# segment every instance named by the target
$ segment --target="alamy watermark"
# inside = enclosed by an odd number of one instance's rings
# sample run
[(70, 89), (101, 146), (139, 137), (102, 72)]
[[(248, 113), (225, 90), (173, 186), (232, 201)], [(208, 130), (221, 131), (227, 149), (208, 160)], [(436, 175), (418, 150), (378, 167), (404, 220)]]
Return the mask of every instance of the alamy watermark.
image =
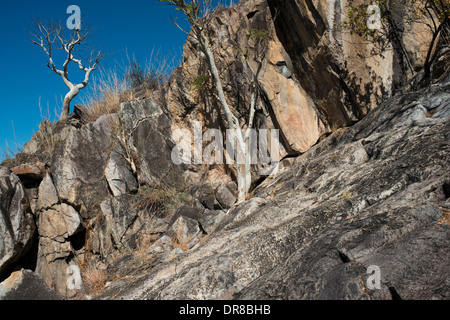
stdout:
[(366, 284), (367, 288), (371, 290), (377, 290), (381, 289), (381, 271), (380, 267), (375, 265), (370, 265), (367, 269), (366, 273), (370, 275), (367, 279)]
[(66, 280), (66, 285), (69, 290), (80, 290), (82, 287), (83, 282), (82, 281), (81, 273), (80, 269), (77, 265), (73, 264), (68, 266), (66, 271), (68, 275), (67, 282)]
[[(269, 175), (277, 172), (280, 159), (280, 152), (281, 146), (279, 140), (279, 129), (247, 129), (245, 132), (240, 129), (227, 129), (225, 137), (225, 150), (224, 147), (224, 138), (222, 132), (218, 129), (209, 129), (204, 132), (200, 121), (192, 121), (193, 135), (189, 129), (178, 129), (173, 132), (173, 139), (177, 144), (173, 149), (171, 155), (173, 163), (177, 165), (184, 164), (231, 164), (243, 165), (247, 162), (253, 165), (262, 164), (260, 172), (261, 175)], [(237, 146), (236, 139), (237, 135), (241, 135), (243, 141), (248, 134), (248, 141), (246, 150), (242, 150)], [(204, 147), (205, 142), (209, 144)]]
[(369, 5), (367, 11), (368, 14), (371, 14), (367, 21), (367, 25), (368, 29), (373, 30), (377, 30), (381, 29), (382, 25), (381, 24), (381, 11), (378, 5)]
[(67, 9), (67, 14), (71, 14), (67, 20), (66, 24), (68, 29), (72, 30), (75, 29), (81, 29), (81, 10), (79, 6), (75, 5), (70, 5)]
[[(279, 140), (279, 129), (247, 129), (247, 131), (232, 129), (226, 129), (225, 150), (224, 146), (224, 138), (222, 132), (218, 129), (209, 129), (204, 132), (200, 121), (192, 121), (193, 135), (189, 129), (178, 129), (173, 132), (173, 139), (177, 145), (172, 149), (171, 158), (175, 165), (186, 164), (231, 164), (244, 165), (248, 163), (252, 165), (261, 164), (260, 175), (269, 175), (277, 173), (280, 160), (280, 151), (282, 147)], [(68, 266), (66, 271), (68, 276), (66, 284), (69, 290), (80, 290), (83, 283), (80, 268), (74, 264)], [(70, 5), (66, 11), (69, 16), (66, 23), (68, 30), (81, 29), (81, 8), (76, 5)], [(376, 290), (381, 289), (381, 270), (377, 265), (372, 265), (367, 268), (368, 277), (366, 283), (367, 289)], [(369, 5), (366, 13), (371, 14), (367, 21), (367, 29), (376, 30), (381, 29), (381, 12), (378, 5)], [(248, 142), (245, 150), (240, 150), (235, 139), (240, 134), (243, 140), (248, 134)], [(205, 142), (211, 142), (204, 147)]]

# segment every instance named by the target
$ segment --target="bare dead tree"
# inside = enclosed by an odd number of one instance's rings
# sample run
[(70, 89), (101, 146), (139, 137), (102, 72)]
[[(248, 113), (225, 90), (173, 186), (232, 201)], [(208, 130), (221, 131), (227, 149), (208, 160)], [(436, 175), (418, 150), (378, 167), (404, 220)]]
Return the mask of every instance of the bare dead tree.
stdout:
[[(101, 61), (105, 56), (103, 52), (95, 49), (90, 50), (89, 57), (82, 60), (81, 54), (83, 46), (89, 35), (87, 30), (76, 29), (70, 30), (66, 28), (62, 23), (46, 22), (36, 20), (31, 33), (33, 37), (32, 42), (40, 47), (46, 54), (48, 58), (47, 67), (61, 77), (65, 84), (69, 90), (64, 99), (62, 112), (60, 116), (60, 120), (67, 119), (70, 112), (70, 103), (79, 93), (83, 89), (88, 85), (91, 73), (98, 68)], [(77, 84), (73, 82), (69, 79), (69, 63), (74, 62), (85, 74), (83, 81)], [(54, 62), (54, 54), (55, 50), (62, 50), (66, 57), (61, 69), (57, 68)], [(77, 52), (77, 57), (74, 56)], [(86, 60), (86, 64), (83, 60)]]

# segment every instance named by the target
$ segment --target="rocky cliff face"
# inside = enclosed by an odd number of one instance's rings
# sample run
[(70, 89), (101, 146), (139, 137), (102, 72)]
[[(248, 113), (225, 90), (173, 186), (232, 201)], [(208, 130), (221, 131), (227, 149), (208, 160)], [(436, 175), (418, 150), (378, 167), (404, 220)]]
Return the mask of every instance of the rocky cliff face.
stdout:
[[(244, 126), (248, 117), (251, 82), (258, 78), (258, 96), (255, 129), (279, 129), (283, 158), (277, 175), (262, 178), (257, 164), (252, 172), (256, 188), (248, 201), (237, 204), (234, 168), (226, 165), (174, 164), (171, 157), (175, 144), (175, 129), (192, 129), (192, 121), (200, 121), (204, 128), (226, 129), (226, 123), (216, 101), (210, 77), (194, 42), (189, 39), (184, 47), (183, 61), (162, 89), (150, 96), (120, 104), (117, 113), (102, 116), (92, 123), (86, 123), (88, 110), (78, 105), (68, 121), (41, 124), (39, 131), (16, 158), (0, 165), (0, 282), (0, 297), (20, 297), (20, 290), (28, 281), (48, 295), (47, 286), (65, 298), (85, 298), (87, 293), (105, 299), (274, 299), (334, 299), (449, 298), (445, 261), (449, 261), (449, 152), (450, 80), (447, 74), (449, 55), (442, 56), (433, 69), (435, 84), (427, 88), (390, 97), (401, 70), (394, 66), (396, 59), (394, 51), (367, 57), (372, 47), (333, 27), (345, 13), (345, 1), (255, 1), (244, 1), (232, 8), (220, 9), (211, 21), (209, 33), (229, 104)], [(369, 266), (377, 266), (381, 273), (379, 289), (368, 289)], [(407, 50), (420, 52), (424, 41), (410, 42)], [(78, 270), (83, 283), (81, 287), (73, 286), (74, 274)], [(33, 270), (33, 276), (28, 271), (12, 272), (19, 268)]]
[[(102, 298), (139, 299), (390, 299), (445, 299), (449, 297), (446, 261), (450, 258), (449, 251), (449, 174), (450, 78), (446, 82), (429, 89), (396, 97), (387, 101), (352, 128), (337, 131), (294, 161), (293, 166), (277, 176), (267, 180), (255, 190), (253, 199), (232, 208), (212, 233), (208, 234), (202, 243), (171, 261), (161, 264), (131, 280), (124, 280), (113, 283)], [(381, 273), (380, 289), (368, 289), (368, 266), (379, 266)]]
[[(385, 98), (391, 95), (394, 87), (399, 85), (396, 81), (402, 71), (395, 63), (396, 55), (392, 48), (377, 54), (373, 44), (363, 41), (356, 35), (351, 35), (349, 31), (337, 28), (344, 20), (346, 13), (346, 1), (300, 1), (296, 0), (276, 1), (255, 0), (244, 1), (232, 8), (220, 10), (211, 22), (212, 27), (210, 32), (220, 74), (225, 85), (226, 97), (243, 123), (247, 122), (250, 99), (250, 83), (257, 74), (261, 99), (257, 108), (257, 128), (279, 128), (286, 153), (292, 155), (304, 152), (317, 142), (320, 136), (336, 128), (350, 125), (361, 119)], [(216, 101), (207, 92), (211, 91), (209, 75), (204, 73), (204, 59), (198, 55), (196, 45), (188, 39), (184, 51), (182, 64), (174, 73), (170, 81), (166, 99), (172, 112), (185, 122), (194, 119), (200, 119), (213, 129), (223, 123)], [(405, 43), (405, 47), (412, 52), (422, 53), (426, 47), (428, 34), (417, 32), (421, 41)], [(425, 59), (418, 54), (413, 59), (415, 64), (420, 64)], [(193, 85), (199, 78), (205, 83), (199, 88)]]

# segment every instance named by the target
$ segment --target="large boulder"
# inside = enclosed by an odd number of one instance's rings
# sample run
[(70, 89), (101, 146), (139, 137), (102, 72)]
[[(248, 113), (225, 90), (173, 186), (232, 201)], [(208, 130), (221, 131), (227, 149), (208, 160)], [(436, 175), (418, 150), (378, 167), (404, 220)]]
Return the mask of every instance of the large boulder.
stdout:
[(171, 121), (166, 112), (151, 98), (144, 100), (136, 100), (124, 103), (120, 105), (119, 115), (121, 119), (124, 138), (122, 144), (128, 157), (131, 158), (136, 165), (136, 174), (141, 184), (146, 184), (150, 186), (155, 186), (163, 184), (168, 185), (174, 185), (178, 183), (181, 173), (181, 168), (174, 164), (171, 159), (172, 149), (176, 146), (172, 140)]
[(45, 175), (46, 171), (44, 163), (39, 161), (35, 163), (22, 164), (11, 169), (19, 178), (25, 186), (33, 186), (37, 184), (42, 180)]
[(53, 189), (51, 179), (44, 179), (43, 183), (40, 187), (40, 192), (46, 190), (50, 190), (48, 201), (40, 207), (38, 214), (39, 218), (38, 223), (39, 240), (35, 273), (42, 278), (45, 283), (63, 297), (70, 297), (75, 295), (77, 291), (67, 286), (70, 275), (68, 269), (70, 265), (80, 265), (79, 255), (83, 248), (85, 227), (81, 216), (73, 207), (65, 203), (60, 203), (57, 197), (52, 196)]
[(226, 216), (226, 212), (221, 210), (213, 210), (213, 211), (206, 209), (203, 214), (198, 220), (201, 226), (203, 231), (207, 234), (211, 234), (214, 230)]
[(225, 184), (221, 184), (215, 191), (215, 197), (219, 203), (222, 209), (228, 209), (233, 206), (236, 202), (237, 198), (233, 191), (232, 191), (230, 187)]
[(37, 224), (37, 232), (38, 236), (35, 240), (35, 245), (33, 248), (32, 256), (29, 257), (33, 262), (30, 266), (46, 285), (57, 292), (60, 296), (65, 297), (73, 296), (76, 292), (67, 288), (67, 280), (69, 276), (67, 269), (70, 264), (79, 264), (79, 256), (82, 252), (85, 232), (85, 227), (83, 219), (76, 209), (67, 203), (62, 202), (56, 189), (51, 175), (48, 172), (43, 178), (36, 190), (37, 198), (34, 205), (34, 213)]
[(54, 184), (61, 201), (69, 204), (76, 208), (83, 218), (90, 218), (94, 216), (99, 207), (100, 202), (109, 194), (108, 185), (104, 173), (110, 154), (113, 149), (114, 137), (114, 131), (117, 121), (117, 115), (104, 115), (94, 122), (84, 126), (77, 130), (72, 129), (65, 140), (60, 143), (53, 153), (53, 158), (50, 169)]
[(28, 199), (26, 196), (25, 190), (19, 178), (6, 167), (0, 166), (0, 279), (6, 276), (6, 272), (13, 266), (15, 262), (27, 252), (33, 242), (36, 228)]
[(185, 216), (180, 216), (171, 227), (168, 233), (171, 237), (173, 241), (174, 246), (179, 247), (182, 251), (186, 251), (190, 249), (199, 242), (203, 234), (201, 226), (197, 220), (192, 219)]

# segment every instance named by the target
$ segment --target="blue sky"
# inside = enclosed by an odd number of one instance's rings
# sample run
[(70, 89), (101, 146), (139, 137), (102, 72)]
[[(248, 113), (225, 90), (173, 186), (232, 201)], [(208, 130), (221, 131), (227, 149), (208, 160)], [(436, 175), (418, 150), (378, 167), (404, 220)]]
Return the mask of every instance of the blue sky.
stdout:
[[(51, 117), (57, 104), (61, 108), (61, 102), (67, 90), (60, 77), (46, 67), (47, 57), (39, 47), (31, 43), (31, 36), (27, 31), (35, 18), (61, 21), (65, 23), (70, 15), (66, 13), (68, 6), (77, 4), (81, 10), (82, 19), (92, 27), (90, 44), (101, 45), (102, 50), (114, 54), (106, 58), (102, 64), (105, 69), (112, 68), (127, 61), (127, 56), (136, 56), (143, 65), (154, 49), (162, 54), (172, 55), (180, 62), (182, 47), (187, 37), (170, 20), (171, 16), (176, 17), (177, 13), (172, 6), (164, 5), (155, 0), (84, 0), (34, 1), (28, 0), (24, 1), (2, 1), (0, 17), (0, 62), (1, 66), (0, 87), (0, 151), (7, 149), (6, 143), (15, 151), (17, 142), (20, 146), (30, 140), (42, 119), (39, 104), (39, 100), (45, 116), (49, 110)], [(87, 87), (72, 101), (72, 105), (80, 103), (83, 96), (89, 91)], [(80, 82), (75, 72), (73, 82)], [(2, 159), (2, 152), (0, 152), (0, 162)]]

